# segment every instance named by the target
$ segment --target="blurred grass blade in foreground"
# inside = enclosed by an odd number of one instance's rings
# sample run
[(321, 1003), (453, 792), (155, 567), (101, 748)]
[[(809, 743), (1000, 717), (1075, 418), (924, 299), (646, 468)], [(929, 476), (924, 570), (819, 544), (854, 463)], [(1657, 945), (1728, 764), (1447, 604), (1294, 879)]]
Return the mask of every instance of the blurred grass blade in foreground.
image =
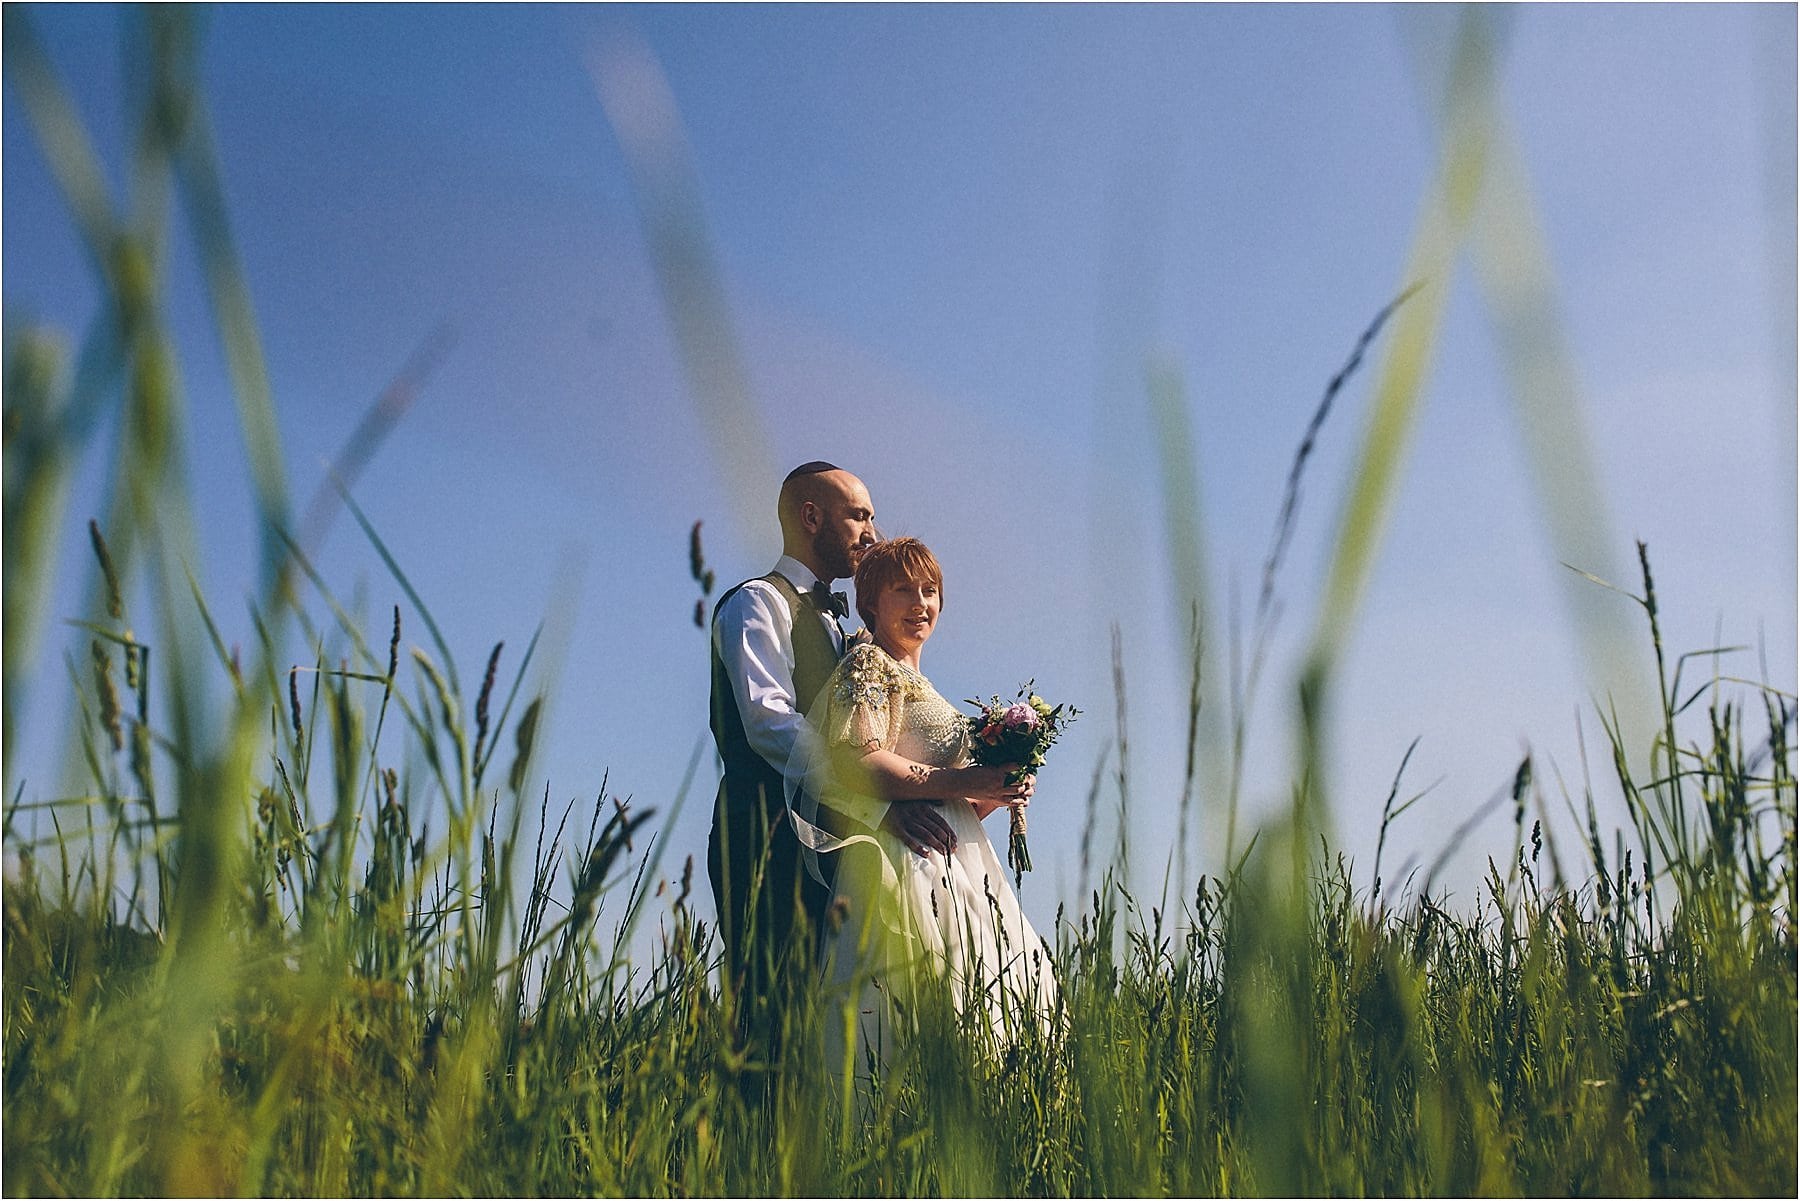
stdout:
[(725, 487), (742, 544), (752, 544), (772, 481), (780, 478), (744, 366), (700, 200), (700, 191), (673, 94), (649, 46), (621, 27), (590, 57), (589, 69), (609, 123), (625, 157), (650, 253), (690, 390)]

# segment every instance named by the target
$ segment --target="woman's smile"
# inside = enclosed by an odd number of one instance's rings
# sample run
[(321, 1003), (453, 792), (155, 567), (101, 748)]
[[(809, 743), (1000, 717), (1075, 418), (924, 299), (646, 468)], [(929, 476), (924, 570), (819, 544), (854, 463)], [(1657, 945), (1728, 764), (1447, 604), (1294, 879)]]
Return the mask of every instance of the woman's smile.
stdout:
[(876, 638), (891, 654), (917, 668), (919, 650), (932, 632), (940, 610), (941, 600), (938, 586), (928, 581), (903, 580), (892, 583), (876, 600), (873, 629)]

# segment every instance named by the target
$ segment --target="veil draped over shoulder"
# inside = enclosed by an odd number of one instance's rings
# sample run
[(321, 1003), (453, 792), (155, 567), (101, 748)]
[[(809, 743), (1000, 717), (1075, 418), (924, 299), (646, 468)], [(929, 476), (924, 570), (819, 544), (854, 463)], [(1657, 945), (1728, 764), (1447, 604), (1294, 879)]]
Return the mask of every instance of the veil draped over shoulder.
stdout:
[[(860, 645), (841, 661), (806, 712), (814, 716), (803, 726), (784, 772), (787, 812), (802, 848), (808, 875), (827, 886), (819, 858), (861, 844), (880, 851), (880, 844), (866, 825), (856, 819), (878, 813), (884, 805), (854, 773), (834, 764), (834, 751), (843, 747), (892, 746), (904, 712), (904, 698), (876, 695), (866, 682), (868, 654)], [(824, 828), (819, 812), (821, 804), (847, 820), (834, 823), (855, 830), (836, 835)], [(890, 866), (883, 871), (884, 885), (896, 885), (897, 877)]]

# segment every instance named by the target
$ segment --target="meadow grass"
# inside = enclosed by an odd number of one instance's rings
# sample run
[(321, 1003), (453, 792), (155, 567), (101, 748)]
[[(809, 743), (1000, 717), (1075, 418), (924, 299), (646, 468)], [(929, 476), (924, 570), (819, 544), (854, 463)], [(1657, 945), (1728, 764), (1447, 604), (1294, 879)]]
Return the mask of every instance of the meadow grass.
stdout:
[[(649, 813), (595, 798), (561, 805), (527, 791), (547, 698), (530, 685), (536, 640), (504, 678), (498, 645), (471, 694), (423, 599), (347, 494), (341, 496), (409, 606), (373, 627), (349, 613), (294, 538), (272, 406), (208, 148), (188, 13), (153, 9), (135, 46), (144, 106), (127, 210), (114, 213), (95, 159), (16, 5), (6, 8), (6, 58), (109, 297), (70, 366), (44, 332), (8, 328), (5, 363), (5, 751), (12, 771), (17, 706), (47, 703), (31, 672), (57, 548), (79, 536), (95, 557), (69, 673), (71, 790), (42, 801), (8, 777), (4, 911), (4, 1191), (10, 1195), (518, 1195), (1791, 1194), (1796, 1184), (1795, 701), (1771, 688), (1714, 677), (1695, 687), (1664, 654), (1649, 555), (1639, 548), (1645, 657), (1655, 662), (1660, 725), (1647, 749), (1601, 715), (1631, 830), (1601, 831), (1592, 783), (1566, 799), (1587, 821), (1580, 845), (1557, 844), (1528, 758), (1493, 803), (1511, 807), (1511, 834), (1473, 898), (1452, 906), (1431, 871), (1367, 880), (1321, 841), (1315, 715), (1332, 667), (1324, 654), (1295, 689), (1309, 714), (1287, 814), (1233, 845), (1232, 869), (1150, 907), (1114, 864), (1054, 929), (1060, 1022), (997, 1046), (960, 1016), (956, 996), (927, 989), (877, 1071), (823, 1061), (827, 1024), (846, 1020), (846, 1002), (804, 974), (782, 1010), (779, 1040), (744, 1040), (691, 860), (677, 868)], [(182, 397), (159, 292), (169, 222), (178, 203), (192, 222), (238, 392), (265, 564), (242, 656), (201, 595), (182, 471)], [(64, 520), (72, 466), (102, 429), (122, 435), (104, 519)], [(346, 477), (371, 454), (382, 423), (369, 424), (345, 451)], [(1346, 556), (1364, 555), (1380, 524), (1369, 517), (1345, 534)], [(1292, 508), (1286, 504), (1265, 579), (1271, 588)], [(1119, 773), (1121, 813), (1161, 801), (1130, 797)], [(1382, 829), (1405, 808), (1396, 781)]]
[[(778, 1063), (745, 1046), (713, 972), (717, 940), (697, 915), (693, 866), (666, 879), (648, 865), (647, 815), (583, 804), (586, 820), (540, 806), (529, 844), (508, 806), (434, 836), (422, 828), (443, 787), (380, 768), (382, 709), (398, 696), (386, 676), (321, 676), (316, 721), (276, 746), (259, 793), (237, 801), (247, 841), (235, 875), (214, 891), (227, 934), (211, 949), (218, 1004), (186, 1073), (167, 1063), (168, 1030), (183, 1009), (180, 930), (167, 903), (191, 872), (175, 815), (133, 825), (131, 791), (95, 798), (120, 816), (88, 836), (8, 837), (18, 867), (5, 900), (5, 1190), (10, 1194), (1076, 1194), (1775, 1194), (1795, 1183), (1792, 709), (1777, 697), (1755, 725), (1726, 703), (1707, 714), (1713, 740), (1677, 753), (1678, 774), (1653, 786), (1693, 806), (1688, 844), (1655, 867), (1592, 838), (1567, 865), (1526, 812), (1526, 786), (1511, 790), (1517, 839), (1491, 866), (1474, 912), (1456, 912), (1425, 890), (1390, 908), (1338, 858), (1308, 852), (1296, 877), (1276, 829), (1233, 877), (1204, 879), (1175, 915), (1143, 910), (1110, 872), (1080, 913), (1056, 924), (1066, 1026), (996, 1049), (959, 1023), (951, 1006), (924, 1006), (867, 1097), (848, 1103), (820, 1048), (841, 1004), (814, 986), (795, 993)], [(622, 961), (620, 929), (632, 913), (657, 925), (648, 962)], [(90, 706), (91, 745), (103, 768), (117, 758), (104, 706)], [(453, 742), (440, 723), (413, 713), (400, 727), (438, 750)], [(330, 798), (330, 818), (310, 818), (314, 787)]]

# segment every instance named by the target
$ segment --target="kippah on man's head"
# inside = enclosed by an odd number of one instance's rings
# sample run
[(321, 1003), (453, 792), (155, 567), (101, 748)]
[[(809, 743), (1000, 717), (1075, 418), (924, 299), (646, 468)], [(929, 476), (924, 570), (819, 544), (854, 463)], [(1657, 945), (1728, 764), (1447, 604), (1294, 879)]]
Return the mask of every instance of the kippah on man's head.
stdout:
[(803, 464), (792, 470), (784, 480), (784, 484), (800, 477), (841, 470), (834, 464), (820, 460), (815, 460)]

